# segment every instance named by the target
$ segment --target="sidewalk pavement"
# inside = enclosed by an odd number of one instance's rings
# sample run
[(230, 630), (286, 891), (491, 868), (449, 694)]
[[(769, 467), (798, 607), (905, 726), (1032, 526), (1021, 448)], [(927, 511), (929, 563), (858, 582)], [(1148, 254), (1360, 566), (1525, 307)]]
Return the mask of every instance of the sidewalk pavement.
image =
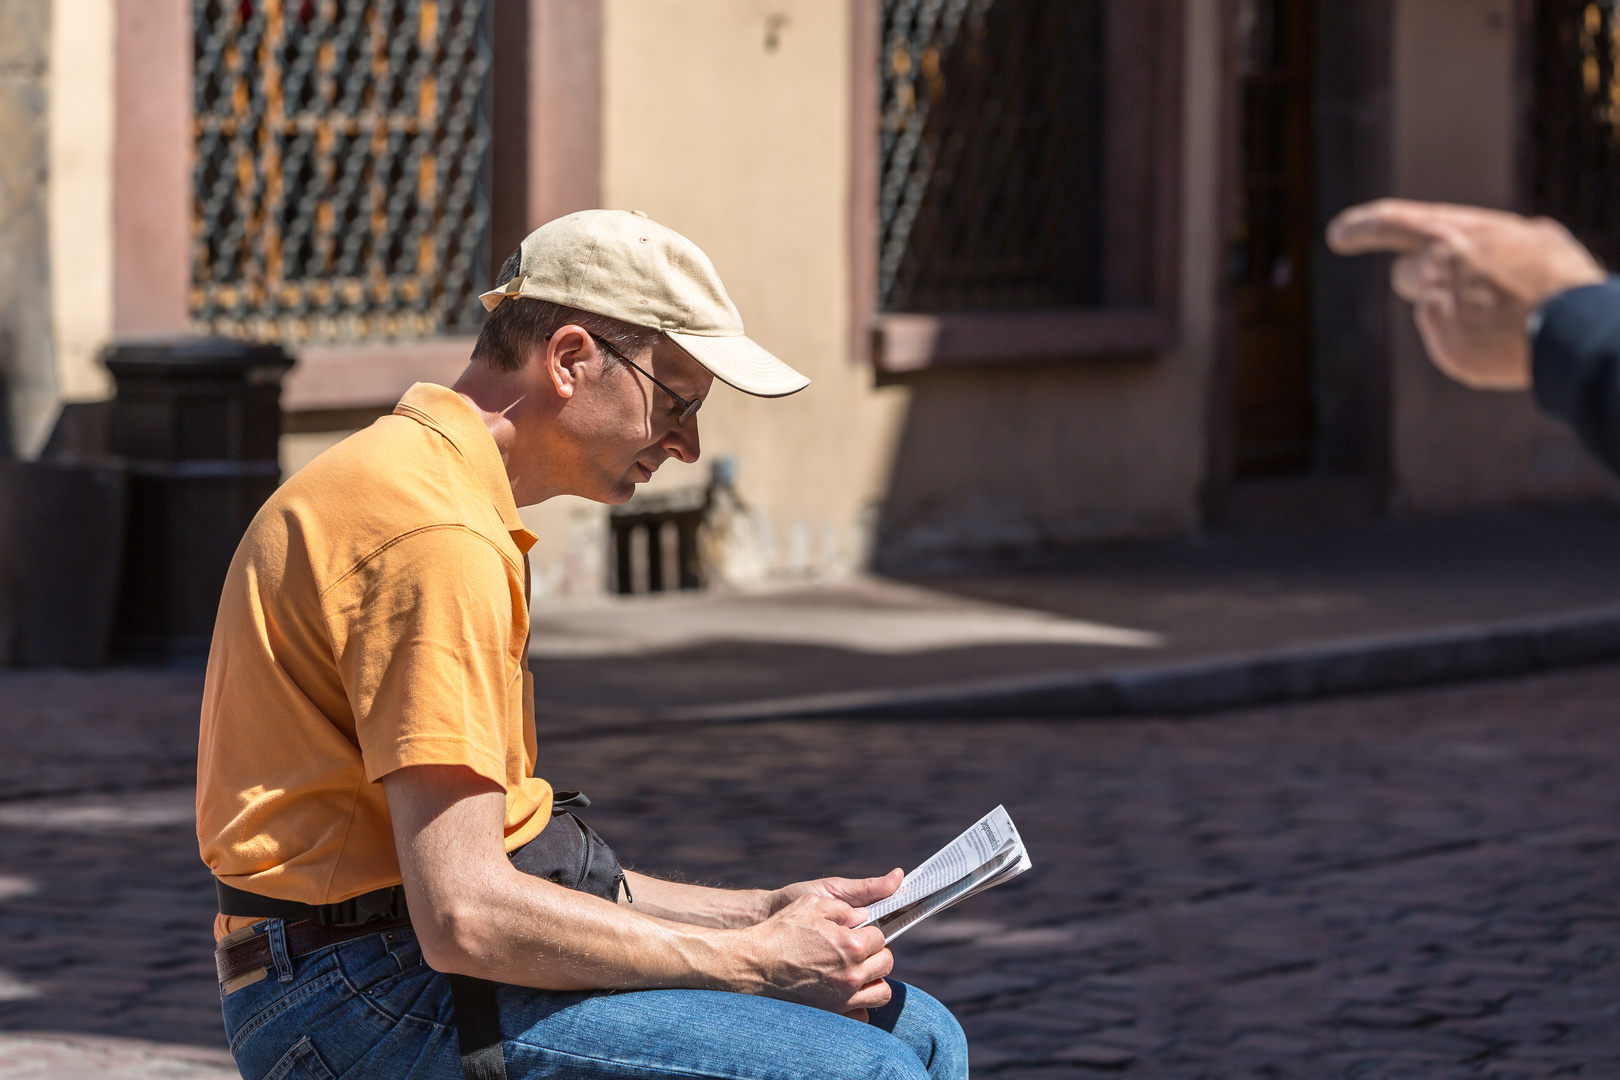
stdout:
[(136, 1040), (77, 1034), (39, 1033), (0, 1033), (0, 1080), (239, 1080), (239, 1074), (227, 1051)]
[(1620, 507), (1593, 505), (1573, 508), (1508, 510), (1397, 520), (1321, 533), (1226, 535), (963, 567), (953, 574), (800, 586), (748, 593), (706, 592), (614, 599), (583, 607), (535, 602), (531, 644), (542, 729), (594, 731), (653, 722), (822, 717), (1165, 715), (1532, 672), (1620, 658)]

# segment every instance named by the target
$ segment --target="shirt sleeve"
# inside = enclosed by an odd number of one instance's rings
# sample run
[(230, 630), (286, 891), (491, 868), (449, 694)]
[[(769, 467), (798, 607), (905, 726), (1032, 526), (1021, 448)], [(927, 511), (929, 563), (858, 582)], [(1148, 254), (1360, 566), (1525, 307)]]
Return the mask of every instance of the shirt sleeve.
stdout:
[(1604, 283), (1572, 289), (1552, 298), (1542, 309), (1532, 343), (1533, 385), (1536, 399), (1545, 411), (1572, 426), (1589, 450), (1613, 472), (1620, 475), (1620, 278), (1611, 278)]
[(351, 705), (366, 778), (373, 782), (402, 767), (425, 764), (461, 764), (504, 786), (508, 780), (509, 718), (515, 695), (522, 695), (522, 629), (514, 624), (523, 601), (500, 553), (489, 541), (464, 527), (446, 526), (420, 530), (389, 544), (328, 593), (327, 605), (338, 669)]

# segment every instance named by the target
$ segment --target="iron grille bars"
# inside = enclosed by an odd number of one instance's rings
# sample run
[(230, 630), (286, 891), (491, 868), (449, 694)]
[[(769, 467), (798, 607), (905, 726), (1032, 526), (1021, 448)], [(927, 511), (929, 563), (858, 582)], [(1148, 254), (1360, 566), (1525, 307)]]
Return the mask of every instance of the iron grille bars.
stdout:
[(421, 337), (475, 329), (483, 312), (475, 297), (488, 285), (489, 245), (491, 11), (484, 0), (195, 0), (193, 321), (201, 332), (287, 342)]
[(882, 11), (878, 291), (879, 308), (898, 312), (1086, 306), (1101, 299), (1104, 56), (1104, 0), (884, 0)]
[(1537, 3), (1533, 35), (1532, 198), (1535, 210), (1561, 220), (1610, 267), (1620, 266), (1620, 63), (1620, 29), (1615, 0), (1541, 0)]

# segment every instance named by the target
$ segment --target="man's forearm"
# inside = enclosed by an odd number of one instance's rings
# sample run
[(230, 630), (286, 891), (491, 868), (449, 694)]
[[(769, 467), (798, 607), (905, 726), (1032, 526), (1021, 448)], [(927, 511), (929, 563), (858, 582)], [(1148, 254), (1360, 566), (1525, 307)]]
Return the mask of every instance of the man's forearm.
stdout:
[(722, 990), (781, 998), (844, 1013), (879, 1005), (889, 998), (883, 979), (892, 969), (892, 958), (876, 928), (855, 929), (859, 915), (846, 904), (823, 896), (803, 896), (763, 923), (740, 929), (721, 929), (669, 921), (516, 871), (502, 856), (486, 874), (458, 874), (424, 894), (407, 873), (406, 890), (424, 956), (435, 969), (515, 984), (558, 990), (689, 988)]
[[(740, 928), (755, 925), (769, 916), (774, 908), (770, 892), (763, 890), (732, 890), (673, 882), (626, 870), (626, 876), (634, 908), (644, 914), (671, 921), (693, 925), (718, 928)], [(621, 905), (626, 904), (626, 898), (620, 898)]]
[[(412, 901), (413, 920), (433, 966), (500, 981), (555, 990), (626, 989), (681, 987), (751, 991), (759, 989), (744, 944), (725, 928), (663, 917), (651, 907), (644, 909), (638, 882), (635, 905), (616, 904), (513, 871), (509, 875), (496, 871), (485, 883), (459, 882), (456, 896)], [(436, 925), (426, 925), (417, 911), (437, 911)]]

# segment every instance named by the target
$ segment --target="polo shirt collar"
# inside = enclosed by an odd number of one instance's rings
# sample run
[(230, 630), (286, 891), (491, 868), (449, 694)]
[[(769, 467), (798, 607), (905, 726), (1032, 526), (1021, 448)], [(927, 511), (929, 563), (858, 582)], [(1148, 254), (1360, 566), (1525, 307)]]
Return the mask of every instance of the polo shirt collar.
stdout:
[(491, 501), (519, 549), (526, 554), (537, 541), (537, 536), (524, 526), (519, 515), (501, 456), (493, 438), (482, 418), (467, 401), (451, 389), (431, 383), (419, 382), (410, 387), (393, 411), (416, 420), (440, 433), (455, 447), (469, 466), (479, 486)]

